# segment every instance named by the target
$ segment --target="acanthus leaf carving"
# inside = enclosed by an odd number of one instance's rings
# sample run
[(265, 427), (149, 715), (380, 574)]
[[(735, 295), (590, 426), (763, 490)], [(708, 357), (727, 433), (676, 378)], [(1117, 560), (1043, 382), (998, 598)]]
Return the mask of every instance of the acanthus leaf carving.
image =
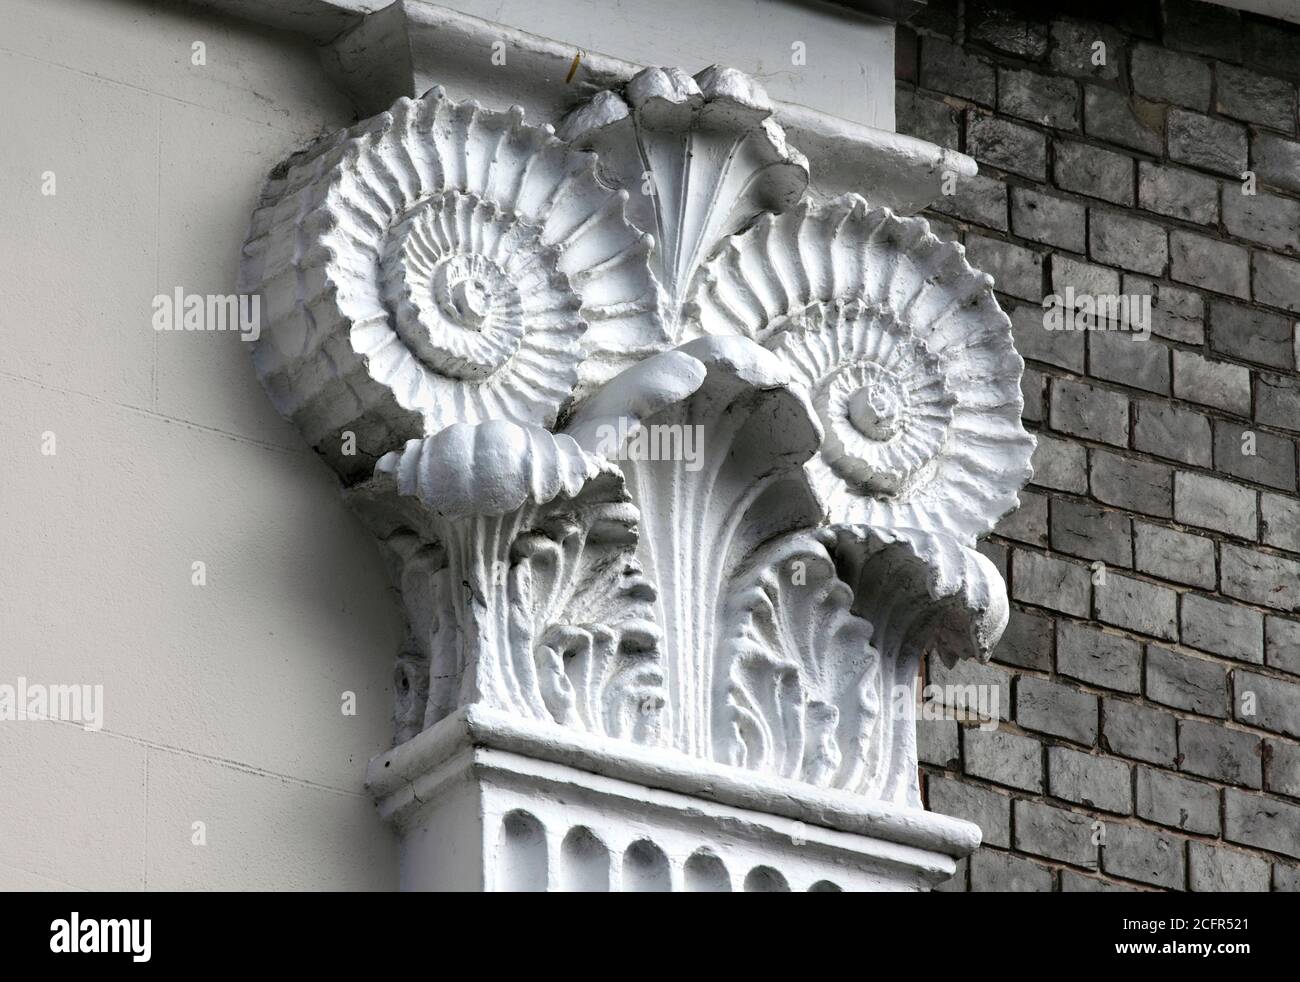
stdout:
[(408, 706), (407, 726), (417, 723), (409, 714), (420, 711), (417, 733), (461, 706), (480, 703), (610, 737), (656, 743), (664, 704), (658, 629), (650, 614), (656, 593), (634, 558), (637, 515), (616, 468), (583, 452), (569, 437), (501, 420), (482, 424), (455, 424), (432, 437), (414, 440), (380, 460), (374, 479), (349, 492), (352, 504), (393, 552), (416, 648), (408, 687), (425, 694), (424, 707)]
[[(663, 591), (656, 613), (663, 628), (667, 687), (673, 712), (672, 747), (699, 757), (713, 755), (713, 688), (721, 603), (730, 577), (753, 549), (769, 538), (819, 521), (821, 515), (802, 468), (819, 443), (820, 431), (812, 405), (778, 358), (746, 338), (701, 338), (635, 366), (606, 384), (607, 398), (598, 393), (568, 424), (589, 451), (617, 459), (640, 511), (643, 533), (638, 550), (642, 565)], [(645, 408), (673, 361), (685, 358), (699, 365), (687, 378), (700, 378), (698, 385), (679, 387), (682, 398), (655, 411), (635, 416), (635, 425), (620, 425), (621, 417), (608, 412), (619, 403)]]
[(714, 737), (717, 753), (734, 765), (852, 791), (866, 791), (871, 774), (870, 741), (881, 714), (880, 655), (871, 644), (872, 624), (852, 612), (853, 591), (840, 579), (832, 556), (814, 531), (787, 535), (759, 549), (731, 581), (724, 613), (724, 639), (720, 648), (718, 689), (714, 696)]

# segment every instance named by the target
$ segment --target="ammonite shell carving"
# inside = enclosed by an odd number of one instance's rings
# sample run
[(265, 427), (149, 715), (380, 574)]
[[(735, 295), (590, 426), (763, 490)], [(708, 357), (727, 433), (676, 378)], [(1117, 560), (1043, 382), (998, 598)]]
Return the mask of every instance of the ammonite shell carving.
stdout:
[(245, 291), (263, 293), (265, 321), (254, 355), (257, 368), (275, 403), (346, 476), (365, 476), (380, 453), (458, 422), (473, 423), (496, 419), (549, 427), (579, 385), (600, 382), (666, 341), (656, 312), (657, 291), (646, 260), (654, 241), (625, 220), (626, 193), (607, 189), (596, 180), (593, 155), (567, 147), (546, 128), (524, 124), (521, 111), (491, 112), (433, 91), (420, 100), (402, 99), (388, 112), (295, 159), (271, 178), (254, 221), (240, 277)]
[(806, 466), (833, 522), (945, 531), (967, 541), (991, 529), (998, 518), (1017, 505), (1017, 491), (1028, 478), (1034, 441), (1020, 426), (1022, 361), (1013, 344), (1009, 321), (996, 304), (990, 277), (971, 268), (960, 245), (939, 241), (922, 218), (899, 218), (886, 208), (870, 210), (864, 200), (851, 194), (817, 208), (805, 202), (782, 215), (764, 216), (753, 228), (733, 238), (706, 267), (688, 315), (693, 328), (708, 334), (740, 334), (759, 340), (786, 361), (810, 391), (826, 432), (820, 453)]

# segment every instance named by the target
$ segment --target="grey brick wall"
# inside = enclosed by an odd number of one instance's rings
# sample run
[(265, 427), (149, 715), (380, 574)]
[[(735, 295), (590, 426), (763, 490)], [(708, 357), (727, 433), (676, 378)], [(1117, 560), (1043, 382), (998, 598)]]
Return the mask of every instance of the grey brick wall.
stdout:
[[(947, 719), (918, 724), (928, 807), (979, 823), (986, 843), (947, 888), (957, 890), (1300, 890), (1300, 496), (1297, 492), (1297, 440), (1300, 436), (1300, 136), (1297, 127), (1300, 27), (1187, 0), (993, 2), (930, 0), (929, 7), (898, 32), (898, 129), (974, 155), (982, 171), (928, 213), (939, 235), (964, 243), (973, 262), (992, 274), (1026, 362), (1024, 419), (1039, 438), (1034, 482), (983, 549), (1006, 573), (1014, 612), (990, 670), (948, 676), (932, 661), (928, 681), (996, 684), (1001, 700), (996, 730)], [(1044, 326), (1042, 299), (1069, 286), (1078, 294), (1151, 296), (1153, 332), (1145, 339), (1120, 331), (1049, 332)]]

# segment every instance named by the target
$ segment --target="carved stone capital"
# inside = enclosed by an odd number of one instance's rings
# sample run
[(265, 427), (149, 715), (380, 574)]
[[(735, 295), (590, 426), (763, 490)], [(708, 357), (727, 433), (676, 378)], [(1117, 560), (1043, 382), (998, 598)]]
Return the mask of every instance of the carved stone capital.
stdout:
[[(520, 883), (491, 854), (563, 855), (569, 839), (544, 845), (576, 820), (496, 803), (496, 782), (544, 796), (563, 786), (588, 808), (627, 809), (634, 785), (674, 773), (673, 795), (715, 799), (719, 775), (739, 790), (724, 805), (763, 812), (784, 795), (809, 802), (796, 819), (861, 836), (818, 807), (848, 816), (868, 802), (919, 810), (915, 731), (916, 678), (923, 653), (986, 659), (1007, 621), (1005, 585), (974, 543), (1014, 506), (1034, 443), (1021, 426), (1020, 361), (988, 276), (969, 267), (962, 246), (939, 241), (922, 218), (904, 218), (855, 194), (828, 196), (811, 190), (809, 162), (790, 142), (761, 86), (737, 71), (712, 67), (692, 77), (677, 69), (648, 69), (575, 105), (555, 129), (432, 90), (303, 151), (270, 175), (244, 251), (243, 289), (261, 294), (266, 315), (254, 363), (272, 399), (343, 479), (348, 499), (387, 551), (410, 633), (395, 670), (395, 751), (371, 768), (375, 792), (411, 835), (426, 833), (441, 807), (414, 788), (441, 788), (453, 757), (479, 781), (480, 809), (501, 811), (474, 876), (446, 879), (483, 888)], [(656, 813), (666, 840), (704, 851), (723, 825), (683, 828), (677, 798)], [(939, 874), (913, 874), (824, 881), (853, 888), (925, 887)], [(826, 862), (880, 871), (863, 843)], [(412, 886), (439, 883), (427, 841)], [(622, 836), (589, 816), (583, 832), (608, 845)], [(500, 763), (502, 755), (537, 756), (562, 772)], [(690, 888), (686, 866), (663, 881)]]

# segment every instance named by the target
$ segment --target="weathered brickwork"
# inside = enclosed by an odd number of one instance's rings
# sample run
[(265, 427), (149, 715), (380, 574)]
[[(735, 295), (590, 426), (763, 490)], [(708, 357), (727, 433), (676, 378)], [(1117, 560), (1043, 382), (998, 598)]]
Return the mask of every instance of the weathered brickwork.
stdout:
[[(999, 694), (995, 728), (946, 718), (918, 724), (928, 806), (979, 823), (986, 843), (947, 888), (957, 890), (1300, 890), (1300, 371), (1300, 132), (1297, 117), (1300, 27), (1189, 0), (992, 2), (934, 0), (899, 35), (898, 129), (973, 155), (981, 171), (928, 212), (938, 235), (963, 243), (973, 261), (992, 275), (1026, 361), (1024, 419), (1039, 439), (1033, 484), (982, 549), (1006, 574), (1014, 611), (990, 668), (946, 673), (938, 659), (929, 663), (927, 682), (983, 684)], [(1042, 300), (1070, 288), (1077, 295), (1151, 297), (1150, 336), (1121, 331), (1048, 331)]]

